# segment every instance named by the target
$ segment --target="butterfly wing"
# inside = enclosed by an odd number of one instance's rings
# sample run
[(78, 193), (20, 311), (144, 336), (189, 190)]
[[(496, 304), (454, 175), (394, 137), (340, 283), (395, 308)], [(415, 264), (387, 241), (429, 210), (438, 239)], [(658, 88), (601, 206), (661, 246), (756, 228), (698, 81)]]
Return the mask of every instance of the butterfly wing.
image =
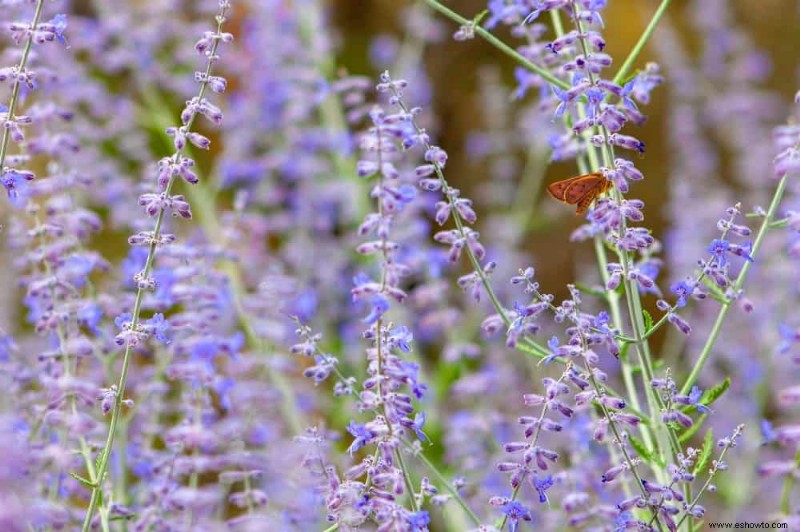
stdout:
[(564, 193), (564, 201), (571, 205), (576, 205), (588, 194), (596, 194), (605, 178), (600, 173), (593, 173), (576, 177), (567, 187)]
[(575, 204), (578, 197), (582, 196), (591, 185), (587, 180), (590, 181), (597, 176), (594, 174), (586, 174), (551, 183), (548, 187), (548, 192), (556, 199), (571, 204)]
[(570, 185), (576, 178), (572, 178), (564, 180), (555, 182), (547, 186), (548, 191), (551, 195), (551, 196), (560, 201), (566, 201), (565, 193)]
[(598, 196), (600, 194), (599, 189), (592, 189), (576, 202), (577, 208), (576, 215), (581, 215), (585, 213), (588, 209), (592, 203)]
[(584, 214), (598, 196), (613, 187), (613, 182), (605, 178), (602, 172), (595, 172), (574, 177), (553, 183), (548, 186), (548, 192), (556, 199), (571, 205), (577, 205), (577, 215)]

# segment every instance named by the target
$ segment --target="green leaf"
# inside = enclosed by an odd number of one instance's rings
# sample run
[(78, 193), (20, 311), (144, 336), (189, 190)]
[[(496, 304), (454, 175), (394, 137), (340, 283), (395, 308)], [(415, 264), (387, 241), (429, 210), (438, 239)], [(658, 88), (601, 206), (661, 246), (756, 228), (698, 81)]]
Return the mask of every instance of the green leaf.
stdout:
[(122, 516), (122, 515), (113, 516), (109, 518), (109, 522), (116, 521), (131, 520), (135, 519), (138, 515), (134, 513), (126, 515)]
[(704, 286), (711, 292), (711, 297), (720, 302), (726, 302), (727, 300), (724, 293), (716, 283), (708, 277), (704, 277), (703, 282)]
[(788, 219), (786, 218), (782, 218), (784, 219), (776, 220), (771, 222), (768, 227), (771, 229), (779, 228), (783, 228), (788, 226)]
[(706, 433), (702, 449), (699, 457), (693, 470), (693, 475), (705, 469), (711, 457), (714, 446), (713, 429), (709, 429)]
[(627, 77), (620, 81), (619, 86), (623, 86), (638, 76), (642, 71), (641, 69), (636, 69), (634, 72), (630, 73)]
[(653, 327), (654, 321), (653, 323), (653, 318), (647, 310), (642, 309), (642, 313), (645, 321), (645, 334), (650, 331)]
[(479, 13), (472, 19), (472, 23), (476, 26), (480, 25), (481, 21), (490, 13), (489, 10), (485, 9)]
[(93, 483), (89, 480), (78, 475), (74, 473), (70, 473), (70, 476), (85, 486), (91, 489), (92, 489), (96, 488), (96, 484)]
[(632, 435), (629, 434), (628, 437), (629, 441), (639, 457), (643, 460), (649, 463), (653, 463), (655, 461), (653, 457), (653, 453), (649, 451), (643, 442)]
[[(726, 378), (724, 381), (710, 389), (704, 391), (702, 397), (698, 400), (698, 404), (708, 406), (717, 400), (729, 388), (731, 383), (730, 378)], [(693, 405), (687, 405), (680, 408), (682, 412), (687, 414), (698, 409)], [(705, 414), (704, 414), (700, 421), (704, 421)], [(680, 440), (683, 441), (683, 435)]]
[[(620, 350), (620, 360), (625, 361), (627, 360), (628, 352), (631, 344), (627, 343), (622, 343)], [(632, 368), (634, 372), (638, 369), (641, 369), (637, 366)]]
[(723, 382), (717, 385), (710, 389), (705, 390), (701, 398), (698, 402), (702, 404), (707, 406), (712, 404), (727, 391), (731, 384), (730, 378), (726, 378)]
[(576, 282), (575, 285), (582, 293), (592, 295), (601, 298), (606, 298), (606, 292), (602, 290), (598, 290), (590, 287), (589, 286), (579, 282)]

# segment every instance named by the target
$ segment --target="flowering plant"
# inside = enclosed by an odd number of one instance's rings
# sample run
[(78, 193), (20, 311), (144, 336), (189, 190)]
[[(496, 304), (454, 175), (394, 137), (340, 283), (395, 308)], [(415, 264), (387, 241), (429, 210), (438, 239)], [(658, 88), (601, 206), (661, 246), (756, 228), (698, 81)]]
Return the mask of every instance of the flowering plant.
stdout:
[[(182, 10), (177, 2), (68, 3), (12, 0), (3, 3), (0, 181), (6, 194), (0, 209), (4, 297), (0, 301), (0, 381), (3, 385), (0, 528), (7, 530), (616, 530), (692, 531), (727, 518), (800, 528), (794, 485), (798, 469), (797, 317), (800, 144), (797, 112), (766, 86), (768, 63), (722, 0), (690, 2), (697, 55), (689, 53), (669, 0), (662, 0), (629, 50), (621, 51), (606, 0), (493, 0), (471, 19), (434, 0), (404, 10), (405, 39), (377, 36), (368, 50), (378, 77), (345, 75), (333, 26), (318, 1), (205, 0)], [(455, 46), (502, 52), (478, 73), (485, 126), (460, 142), (448, 132), (424, 67), (450, 34)], [(669, 109), (661, 146), (647, 118), (651, 102)], [(669, 153), (669, 164), (648, 167), (653, 145)], [(542, 189), (579, 210), (574, 224), (558, 202), (540, 196)], [(660, 202), (642, 200), (653, 182), (665, 190)], [(544, 184), (549, 167), (576, 177)], [(505, 87), (495, 67), (513, 69), (514, 86)]]

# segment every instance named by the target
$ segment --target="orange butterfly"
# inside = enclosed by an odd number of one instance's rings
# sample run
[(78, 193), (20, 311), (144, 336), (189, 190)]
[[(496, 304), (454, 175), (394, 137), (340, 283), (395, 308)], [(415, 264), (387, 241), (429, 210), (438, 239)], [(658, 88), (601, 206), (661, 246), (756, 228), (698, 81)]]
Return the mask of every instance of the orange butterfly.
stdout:
[(601, 171), (573, 177), (553, 183), (548, 186), (548, 192), (556, 199), (571, 205), (577, 205), (576, 215), (581, 215), (585, 213), (596, 198), (613, 187), (613, 182), (605, 177)]

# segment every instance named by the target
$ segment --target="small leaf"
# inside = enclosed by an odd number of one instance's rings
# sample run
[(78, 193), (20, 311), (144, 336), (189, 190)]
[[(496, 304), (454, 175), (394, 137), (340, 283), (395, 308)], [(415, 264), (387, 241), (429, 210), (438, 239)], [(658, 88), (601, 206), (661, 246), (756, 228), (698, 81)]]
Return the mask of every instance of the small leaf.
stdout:
[(636, 78), (642, 71), (642, 69), (636, 69), (635, 71), (631, 73), (625, 78), (619, 82), (619, 85), (622, 86), (626, 85), (629, 82)]
[(769, 227), (771, 229), (779, 228), (783, 228), (788, 226), (788, 218), (782, 218), (784, 219), (776, 220), (770, 222)]
[(652, 330), (654, 322), (652, 317), (648, 311), (643, 309), (642, 312), (645, 322), (645, 334), (646, 334), (651, 330)]
[(649, 463), (653, 463), (654, 461), (652, 452), (650, 452), (642, 441), (633, 436), (629, 434), (628, 438), (631, 445), (641, 459)]
[(730, 378), (726, 377), (724, 381), (710, 389), (705, 390), (701, 398), (698, 402), (707, 406), (712, 404), (727, 391), (730, 386), (731, 382)]
[(575, 285), (582, 293), (595, 296), (601, 298), (606, 298), (606, 292), (602, 290), (598, 290), (590, 287), (589, 286), (579, 282), (576, 282)]
[(710, 292), (711, 297), (717, 301), (723, 303), (727, 302), (727, 300), (724, 293), (718, 285), (712, 280), (708, 277), (703, 277), (703, 284)]
[(133, 519), (137, 517), (137, 513), (130, 513), (132, 514), (125, 515), (121, 515), (113, 516), (109, 518), (109, 522), (114, 521), (132, 520)]
[(472, 19), (472, 23), (476, 26), (479, 26), (483, 19), (490, 13), (489, 10), (485, 9), (479, 13)]
[(693, 475), (705, 469), (711, 457), (714, 446), (713, 430), (709, 429), (706, 433), (704, 440), (703, 447), (693, 470)]
[[(622, 343), (620, 350), (620, 354), (619, 358), (623, 361), (627, 361), (628, 352), (631, 344), (627, 343)], [(633, 366), (632, 369), (634, 373), (638, 370), (641, 371), (641, 368), (638, 366)]]
[(70, 473), (70, 476), (85, 486), (91, 489), (95, 489), (97, 486), (89, 480), (78, 475), (74, 473)]

